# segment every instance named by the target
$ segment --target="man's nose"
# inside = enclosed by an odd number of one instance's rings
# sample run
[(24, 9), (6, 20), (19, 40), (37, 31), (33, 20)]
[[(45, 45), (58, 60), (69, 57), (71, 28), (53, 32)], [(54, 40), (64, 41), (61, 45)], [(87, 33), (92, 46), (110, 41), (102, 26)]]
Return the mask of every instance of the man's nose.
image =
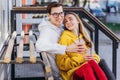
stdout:
[(58, 17), (62, 18), (61, 14), (58, 14)]

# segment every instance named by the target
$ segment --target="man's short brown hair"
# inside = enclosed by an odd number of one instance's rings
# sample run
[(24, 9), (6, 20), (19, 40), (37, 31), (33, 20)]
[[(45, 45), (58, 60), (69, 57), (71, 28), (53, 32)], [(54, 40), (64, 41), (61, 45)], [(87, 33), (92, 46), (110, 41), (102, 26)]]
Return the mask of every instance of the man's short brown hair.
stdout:
[(62, 6), (63, 8), (62, 4), (55, 2), (51, 2), (47, 7), (47, 11), (50, 15), (51, 11), (51, 9), (54, 7), (58, 7)]

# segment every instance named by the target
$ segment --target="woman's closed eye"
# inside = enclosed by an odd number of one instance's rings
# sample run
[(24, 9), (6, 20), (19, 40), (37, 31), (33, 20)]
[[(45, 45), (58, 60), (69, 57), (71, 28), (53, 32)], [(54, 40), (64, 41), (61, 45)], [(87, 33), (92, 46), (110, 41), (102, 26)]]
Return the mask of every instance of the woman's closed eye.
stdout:
[(65, 19), (64, 23), (68, 23), (66, 22), (71, 21), (73, 20), (70, 16), (68, 19)]

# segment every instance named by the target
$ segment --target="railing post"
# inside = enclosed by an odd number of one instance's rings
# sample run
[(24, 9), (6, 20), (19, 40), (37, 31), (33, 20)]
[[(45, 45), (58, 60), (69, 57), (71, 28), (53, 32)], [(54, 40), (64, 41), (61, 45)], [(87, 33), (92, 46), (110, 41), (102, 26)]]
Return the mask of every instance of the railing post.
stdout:
[(113, 47), (112, 45), (113, 49), (112, 52), (113, 50), (112, 55), (113, 58), (112, 63), (112, 70), (116, 78), (116, 72), (117, 74), (116, 70), (117, 72), (117, 54), (118, 42), (117, 41), (113, 41)]
[(14, 30), (14, 13), (11, 9), (11, 34)]
[(94, 32), (90, 31), (90, 35), (92, 42), (94, 40), (93, 37), (93, 33)]
[(99, 31), (97, 27), (95, 27), (95, 50), (98, 55), (99, 51), (98, 48), (99, 50), (99, 43), (98, 45), (99, 39), (98, 40), (99, 36)]

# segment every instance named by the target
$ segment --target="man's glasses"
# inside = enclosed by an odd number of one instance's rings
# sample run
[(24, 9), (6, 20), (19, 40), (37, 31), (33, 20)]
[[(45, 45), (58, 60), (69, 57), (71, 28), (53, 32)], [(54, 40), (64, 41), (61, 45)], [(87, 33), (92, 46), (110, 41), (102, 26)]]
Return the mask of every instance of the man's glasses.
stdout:
[(57, 17), (65, 15), (64, 14), (64, 12), (59, 12), (61, 13), (51, 13), (52, 16)]

